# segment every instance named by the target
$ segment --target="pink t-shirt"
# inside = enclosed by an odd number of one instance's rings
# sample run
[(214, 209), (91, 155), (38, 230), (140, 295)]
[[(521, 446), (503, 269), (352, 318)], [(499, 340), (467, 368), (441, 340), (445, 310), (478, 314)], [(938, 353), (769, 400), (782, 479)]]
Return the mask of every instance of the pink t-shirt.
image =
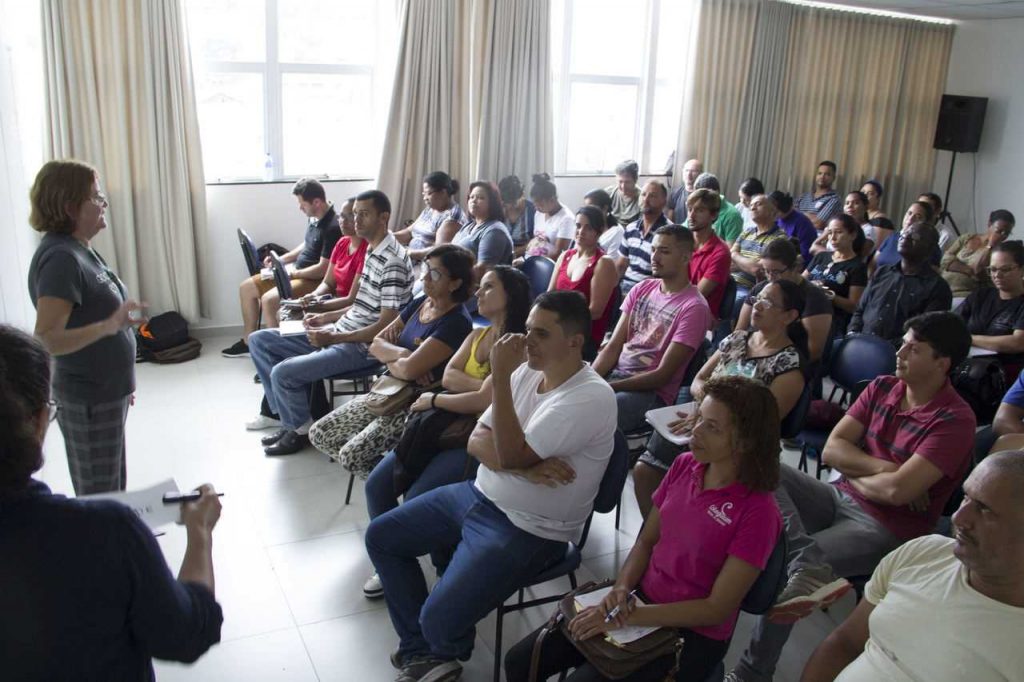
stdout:
[[(627, 338), (615, 369), (629, 376), (657, 369), (671, 342), (680, 343), (694, 350), (700, 347), (713, 320), (708, 303), (693, 284), (680, 292), (667, 294), (661, 291), (661, 280), (652, 278), (640, 282), (631, 289), (621, 307), (624, 314), (630, 315)], [(682, 378), (687, 368), (688, 362), (681, 365), (668, 382), (656, 392), (667, 406), (675, 403)]]
[[(755, 492), (738, 482), (721, 489), (703, 490), (703, 478), (707, 465), (697, 461), (689, 451), (678, 456), (651, 499), (660, 512), (660, 537), (652, 552), (649, 564), (639, 585), (650, 603), (664, 604), (707, 598), (728, 556), (732, 556), (763, 570), (778, 540), (782, 527), (781, 515), (771, 492)], [(727, 640), (732, 634), (739, 612), (739, 608), (719, 626), (691, 628), (695, 632), (715, 640)]]

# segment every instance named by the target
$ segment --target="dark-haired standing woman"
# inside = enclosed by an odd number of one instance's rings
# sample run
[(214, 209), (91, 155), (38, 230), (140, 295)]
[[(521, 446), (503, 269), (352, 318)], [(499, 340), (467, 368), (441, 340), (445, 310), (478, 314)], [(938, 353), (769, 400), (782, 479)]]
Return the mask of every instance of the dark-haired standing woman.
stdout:
[(77, 496), (126, 489), (125, 422), (135, 386), (135, 341), (131, 326), (138, 322), (132, 315), (142, 307), (128, 296), (124, 285), (89, 242), (106, 227), (105, 216), (107, 201), (100, 189), (99, 174), (89, 165), (71, 160), (46, 162), (37, 175), (31, 190), (31, 226), (44, 234), (29, 269), (29, 293), (37, 314), (34, 332), (57, 360), (52, 389), (59, 406), (57, 418), (65, 443), (73, 486)]

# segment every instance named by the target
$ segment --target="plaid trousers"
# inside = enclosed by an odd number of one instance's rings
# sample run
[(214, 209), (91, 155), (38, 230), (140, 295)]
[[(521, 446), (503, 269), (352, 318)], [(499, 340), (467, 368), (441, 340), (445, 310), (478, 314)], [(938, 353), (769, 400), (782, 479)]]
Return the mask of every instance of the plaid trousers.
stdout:
[(71, 477), (76, 496), (124, 490), (126, 486), (125, 428), (130, 396), (107, 402), (97, 403), (82, 402), (57, 396), (60, 406), (57, 418), (65, 443)]

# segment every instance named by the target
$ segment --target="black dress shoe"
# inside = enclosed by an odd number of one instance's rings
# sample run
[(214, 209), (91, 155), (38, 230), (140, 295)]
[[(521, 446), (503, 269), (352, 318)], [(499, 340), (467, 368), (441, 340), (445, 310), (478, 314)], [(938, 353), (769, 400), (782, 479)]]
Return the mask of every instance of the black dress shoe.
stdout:
[(267, 436), (261, 438), (261, 443), (264, 447), (273, 445), (279, 441), (285, 434), (291, 432), (287, 429), (282, 428)]
[(256, 384), (260, 384), (262, 383), (260, 377), (258, 373), (257, 372), (254, 376), (253, 381)]
[(306, 448), (310, 443), (308, 436), (298, 434), (294, 431), (288, 430), (275, 444), (264, 449), (267, 456), (277, 456), (294, 454)]

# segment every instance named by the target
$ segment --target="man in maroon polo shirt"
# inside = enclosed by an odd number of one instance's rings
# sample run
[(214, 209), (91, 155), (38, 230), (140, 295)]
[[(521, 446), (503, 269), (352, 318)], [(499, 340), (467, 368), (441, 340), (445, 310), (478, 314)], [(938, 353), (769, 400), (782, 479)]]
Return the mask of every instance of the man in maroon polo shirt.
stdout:
[(695, 241), (695, 249), (690, 261), (690, 280), (706, 298), (712, 314), (717, 317), (728, 280), (731, 275), (731, 256), (728, 245), (714, 233), (712, 226), (718, 216), (721, 205), (720, 195), (712, 190), (698, 189), (689, 195), (686, 202), (688, 209), (688, 224)]
[(772, 611), (759, 619), (748, 648), (726, 680), (770, 680), (794, 621), (830, 603), (849, 590), (849, 584), (838, 576), (869, 575), (883, 556), (906, 541), (933, 532), (947, 500), (961, 483), (971, 460), (976, 422), (974, 414), (949, 382), (949, 373), (962, 362), (970, 349), (971, 337), (961, 317), (949, 312), (930, 312), (910, 319), (905, 325), (902, 347), (897, 352), (896, 376), (879, 376), (866, 388), (832, 432), (823, 451), (823, 460), (843, 476), (835, 483), (825, 483), (784, 465), (776, 498), (785, 521), (789, 550), (789, 580)]

